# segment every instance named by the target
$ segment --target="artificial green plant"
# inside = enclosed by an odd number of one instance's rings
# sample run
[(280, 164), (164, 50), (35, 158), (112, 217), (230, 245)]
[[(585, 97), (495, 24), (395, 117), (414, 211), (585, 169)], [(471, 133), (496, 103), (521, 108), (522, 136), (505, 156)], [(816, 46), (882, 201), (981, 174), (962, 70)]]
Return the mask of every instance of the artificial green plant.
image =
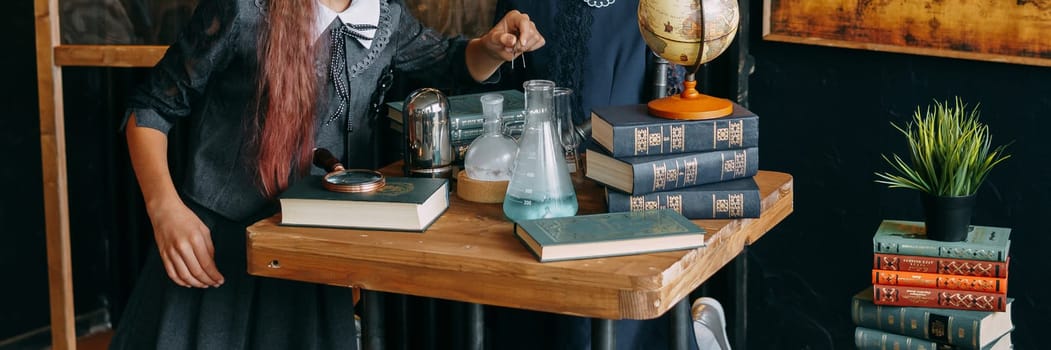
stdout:
[(889, 158), (883, 154), (883, 159), (891, 166), (896, 174), (888, 172), (876, 173), (878, 183), (886, 184), (891, 188), (908, 188), (939, 196), (967, 196), (975, 194), (993, 167), (1010, 157), (1005, 151), (1006, 144), (991, 149), (991, 138), (988, 126), (979, 121), (979, 105), (971, 109), (957, 97), (954, 103), (936, 101), (923, 112), (918, 106), (911, 120), (903, 128), (891, 122), (892, 126), (904, 135), (908, 141), (909, 163), (896, 154)]

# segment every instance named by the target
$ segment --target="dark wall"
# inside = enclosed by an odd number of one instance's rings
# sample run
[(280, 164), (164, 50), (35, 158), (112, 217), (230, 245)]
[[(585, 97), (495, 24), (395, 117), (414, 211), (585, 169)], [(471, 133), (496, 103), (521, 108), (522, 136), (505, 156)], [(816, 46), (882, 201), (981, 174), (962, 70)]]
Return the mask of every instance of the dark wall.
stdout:
[(33, 33), (33, 1), (19, 1), (8, 4), (0, 17), (1, 32), (7, 35), (5, 55), (0, 55), (0, 62), (6, 73), (0, 88), (0, 99), (5, 111), (0, 120), (0, 157), (4, 162), (0, 167), (0, 183), (7, 184), (0, 201), (0, 221), (5, 224), (1, 230), (4, 243), (0, 245), (0, 270), (5, 272), (5, 286), (0, 293), (0, 341), (46, 325), (48, 321), (47, 267), (44, 238), (39, 129), (36, 87), (36, 78)]
[[(93, 328), (104, 327), (120, 311), (133, 279), (141, 244), (133, 227), (141, 227), (138, 193), (134, 188), (123, 142), (117, 130), (122, 112), (117, 107), (129, 72), (100, 68), (65, 68), (63, 72), (70, 220), (75, 312), (79, 318), (78, 331), (82, 334)], [(0, 169), (0, 183), (7, 184), (0, 205), (0, 222), (6, 223), (3, 232), (4, 244), (0, 245), (0, 270), (5, 271), (5, 286), (0, 293), (0, 344), (16, 336), (31, 335), (12, 346), (19, 347), (50, 342), (45, 328), (49, 325), (47, 266), (37, 90), (33, 1), (18, 1), (10, 4), (0, 17), (10, 46), (0, 58), (6, 73), (0, 92), (7, 113), (0, 121), (0, 156), (5, 162)]]
[(761, 1), (752, 1), (751, 52), (757, 64), (750, 81), (750, 106), (761, 118), (761, 168), (791, 173), (795, 180), (795, 213), (751, 248), (750, 256), (758, 294), (753, 300), (753, 323), (749, 330), (750, 349), (850, 349), (853, 345), (853, 328), (849, 305), (851, 296), (870, 284), (871, 236), (882, 219), (923, 220), (917, 192), (875, 184), (873, 172), (890, 170), (879, 155), (906, 152), (906, 143), (890, 122), (902, 125), (918, 107), (959, 96), (972, 105), (981, 103), (982, 118), (990, 127), (995, 144), (1012, 142), (1007, 151), (1014, 156), (993, 171), (979, 192), (973, 224), (1012, 228), (1009, 296), (1015, 298), (1013, 340), (1017, 349), (1036, 349), (1039, 330), (1051, 308), (1045, 275), (1051, 262), (1041, 251), (1051, 243), (1046, 224), (1051, 186), (1051, 140), (1046, 136), (1051, 123), (1051, 68), (771, 42), (761, 40)]

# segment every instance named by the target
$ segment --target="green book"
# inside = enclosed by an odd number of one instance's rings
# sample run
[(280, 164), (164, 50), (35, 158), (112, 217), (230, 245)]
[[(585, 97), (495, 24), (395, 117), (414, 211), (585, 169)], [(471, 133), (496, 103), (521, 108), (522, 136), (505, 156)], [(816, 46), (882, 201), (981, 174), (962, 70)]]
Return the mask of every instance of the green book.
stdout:
[(705, 230), (671, 209), (661, 209), (652, 211), (605, 213), (556, 218), (524, 220), (515, 224), (514, 233), (541, 262), (603, 257), (697, 248), (705, 245)]
[[(500, 91), (448, 96), (450, 131), (473, 129), (481, 129), (484, 121), (480, 96), (491, 93), (500, 93), (504, 98), (501, 119), (504, 124), (515, 121), (524, 121), (524, 114), (525, 102), (524, 95), (521, 91), (513, 90), (502, 90)], [(388, 117), (399, 124), (403, 123), (403, 115), (404, 101), (393, 101), (386, 103), (388, 107)], [(460, 139), (469, 139), (466, 136)]]
[(449, 207), (448, 180), (442, 179), (399, 177), (387, 177), (385, 186), (372, 192), (356, 193), (337, 192), (326, 190), (322, 185), (322, 176), (309, 176), (298, 181), (279, 196), (282, 225), (313, 226), (423, 232)]
[(731, 180), (667, 191), (661, 191), (638, 195), (633, 195), (606, 187), (606, 204), (609, 212), (617, 212), (638, 211), (658, 209), (672, 209), (689, 219), (719, 219), (758, 218), (761, 213), (760, 192), (758, 186), (753, 177), (748, 177), (743, 179)]
[(1006, 311), (1000, 312), (977, 311), (942, 308), (913, 307), (878, 305), (874, 304), (872, 287), (869, 287), (853, 296), (852, 301), (851, 315), (856, 326), (952, 345), (960, 349), (980, 350), (986, 347), (1014, 328), (1011, 316), (1011, 306), (1014, 298), (1008, 298)]
[[(959, 347), (883, 331), (858, 326), (855, 330), (855, 344), (858, 350), (961, 350), (965, 348)], [(979, 350), (1008, 350), (1013, 348), (1011, 332), (1003, 335), (988, 345)]]
[(927, 239), (923, 222), (892, 220), (883, 220), (873, 238), (873, 252), (880, 253), (964, 259), (1006, 262), (1009, 253), (1011, 229), (1007, 228), (971, 225), (966, 240), (959, 242), (946, 242)]

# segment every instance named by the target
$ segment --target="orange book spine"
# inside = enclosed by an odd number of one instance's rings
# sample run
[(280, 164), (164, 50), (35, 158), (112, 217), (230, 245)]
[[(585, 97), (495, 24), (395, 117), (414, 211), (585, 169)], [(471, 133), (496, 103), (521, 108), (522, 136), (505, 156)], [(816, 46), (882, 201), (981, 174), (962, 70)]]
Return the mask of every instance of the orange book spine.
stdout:
[(873, 285), (874, 304), (879, 305), (904, 306), (910, 307), (915, 306), (924, 307), (1001, 312), (1006, 311), (1007, 298), (1005, 294), (955, 290), (894, 285)]
[(895, 285), (945, 289), (1007, 294), (1007, 278), (998, 278), (952, 275), (873, 269), (872, 274), (872, 284)]
[(875, 253), (873, 263), (873, 269), (942, 274), (984, 277), (1007, 278), (1009, 260), (1004, 262), (1000, 262), (946, 258)]

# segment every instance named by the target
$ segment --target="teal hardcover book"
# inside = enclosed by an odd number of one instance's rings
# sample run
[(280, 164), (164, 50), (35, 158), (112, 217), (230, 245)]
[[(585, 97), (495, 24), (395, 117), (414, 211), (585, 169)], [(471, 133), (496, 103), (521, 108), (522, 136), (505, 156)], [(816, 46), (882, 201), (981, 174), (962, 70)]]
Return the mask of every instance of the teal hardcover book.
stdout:
[(946, 242), (927, 239), (923, 222), (894, 220), (883, 220), (873, 238), (873, 252), (880, 253), (978, 260), (1006, 262), (1009, 253), (1011, 228), (1007, 228), (971, 225), (966, 240), (959, 242)]
[(637, 254), (653, 252), (696, 248), (704, 246), (705, 233), (703, 229), (673, 210), (661, 209), (652, 211), (605, 213), (556, 218), (526, 220), (516, 223), (514, 233), (541, 262)]
[[(860, 327), (856, 327), (855, 334), (855, 345), (858, 350), (961, 350), (966, 349), (960, 347), (907, 336), (884, 331)], [(1011, 333), (1007, 333), (979, 350), (1008, 350), (1013, 348), (1013, 343), (1011, 337)]]
[[(502, 90), (498, 91), (449, 96), (447, 97), (449, 105), (449, 122), (451, 131), (474, 129), (482, 129), (484, 120), (480, 98), (483, 94), (498, 93), (504, 97), (503, 107), (501, 115), (502, 122), (506, 123), (514, 121), (524, 121), (524, 95), (521, 91), (513, 90)], [(399, 124), (403, 123), (403, 109), (404, 101), (387, 102), (388, 110), (388, 117)], [(467, 135), (460, 135), (461, 139), (468, 139)]]
[(442, 179), (400, 177), (387, 177), (385, 186), (372, 192), (356, 193), (334, 192), (322, 187), (322, 176), (310, 176), (298, 181), (278, 197), (281, 207), (281, 225), (314, 226), (409, 231), (424, 231), (449, 207), (448, 180)]
[(1013, 298), (1008, 298), (1006, 310), (1002, 312), (963, 310), (944, 308), (917, 307), (876, 305), (873, 301), (873, 292), (871, 286), (856, 294), (852, 299), (851, 315), (855, 325), (867, 328), (955, 346), (960, 349), (980, 350), (986, 347), (1014, 329), (1011, 317)]

